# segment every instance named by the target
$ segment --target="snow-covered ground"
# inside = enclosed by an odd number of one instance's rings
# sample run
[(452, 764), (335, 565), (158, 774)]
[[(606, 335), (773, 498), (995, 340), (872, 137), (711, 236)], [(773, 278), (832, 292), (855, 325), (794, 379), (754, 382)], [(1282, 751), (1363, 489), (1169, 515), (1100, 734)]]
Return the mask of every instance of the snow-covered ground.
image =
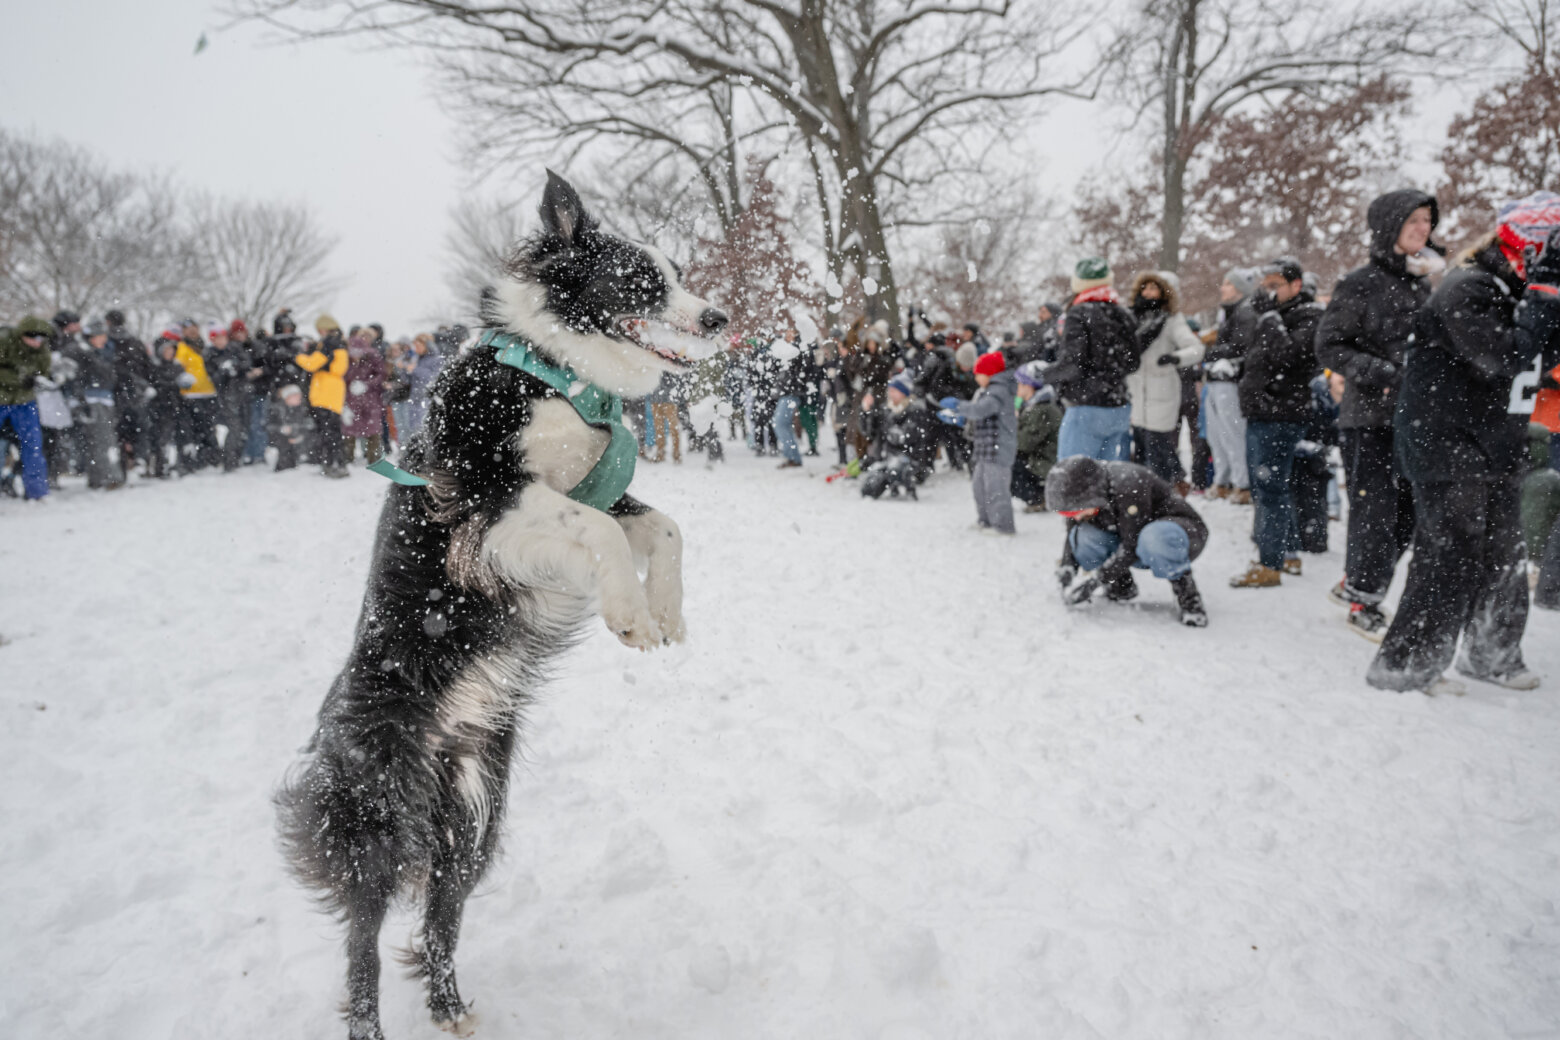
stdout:
[[(1139, 603), (1065, 611), (1051, 583), (1060, 520), (1020, 514), (1014, 540), (975, 536), (967, 482), (940, 473), (917, 503), (861, 500), (853, 483), (824, 484), (821, 464), (782, 474), (738, 448), (723, 467), (642, 465), (635, 492), (680, 519), (686, 535), (689, 643), (647, 657), (598, 632), (570, 656), (533, 713), (508, 819), (507, 854), (469, 905), (459, 960), (462, 989), (483, 1017), (480, 1038), (1416, 1038), (1555, 1037), (1560, 1025), (1560, 616), (1535, 611), (1524, 646), (1545, 687), (1523, 695), (1476, 684), (1460, 699), (1374, 692), (1360, 680), (1373, 647), (1348, 632), (1324, 593), (1342, 567), (1336, 551), (1278, 590), (1232, 591), (1223, 582), (1245, 562), (1250, 511), (1215, 502), (1204, 508), (1215, 534), (1197, 570), (1213, 621), (1203, 632), (1175, 625), (1168, 586), (1145, 577)], [(0, 1036), (22, 1038), (339, 1037), (343, 966), (337, 929), (287, 877), (273, 843), (270, 792), (303, 741), (353, 628), (383, 481), (357, 470), (348, 482), (251, 470), (94, 495), (73, 487), (42, 508), (0, 501), (0, 977)], [(436, 1036), (416, 986), (387, 965), (382, 1006), (390, 1039)], [(403, 912), (385, 928), (386, 948), (405, 942), (412, 920)]]

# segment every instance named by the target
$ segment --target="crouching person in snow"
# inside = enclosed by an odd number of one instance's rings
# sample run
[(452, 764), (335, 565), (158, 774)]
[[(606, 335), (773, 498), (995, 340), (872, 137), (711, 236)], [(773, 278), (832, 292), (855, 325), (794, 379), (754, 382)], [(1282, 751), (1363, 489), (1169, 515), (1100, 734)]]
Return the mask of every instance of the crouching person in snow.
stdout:
[(313, 428), (312, 410), (304, 404), (302, 392), (298, 386), (289, 384), (279, 389), (277, 398), (269, 405), (268, 426), (272, 443), (278, 450), (275, 472), (297, 468), (301, 457), (307, 454), (308, 446), (307, 440)]
[(972, 484), (977, 513), (977, 527), (982, 533), (1015, 534), (1011, 494), (1012, 467), (1016, 457), (1017, 445), (1016, 378), (1007, 369), (1001, 352), (993, 352), (978, 357), (973, 371), (979, 388), (971, 401), (961, 402), (951, 397), (943, 399), (939, 419), (955, 425), (961, 418), (973, 424), (973, 463)]
[[(1206, 546), (1207, 528), (1197, 512), (1164, 480), (1141, 465), (1125, 462), (1102, 462), (1086, 456), (1073, 456), (1058, 462), (1046, 479), (1046, 506), (1067, 519), (1067, 536), (1057, 574), (1066, 602), (1081, 605), (1102, 587), (1108, 599), (1125, 602), (1139, 593), (1130, 568), (1146, 569), (1171, 583), (1183, 625), (1206, 627), (1206, 612), (1191, 573), (1191, 563)], [(1094, 571), (1094, 575), (1074, 586), (1079, 570)]]
[[(1412, 488), (1416, 514), (1414, 551), (1402, 600), (1366, 677), (1370, 685), (1387, 690), (1460, 693), (1461, 685), (1441, 675), (1450, 663), (1463, 675), (1515, 689), (1534, 689), (1541, 680), (1526, 668), (1520, 648), (1529, 608), (1520, 517), (1520, 487), (1526, 460), (1527, 416), (1511, 410), (1513, 382), (1541, 356), (1546, 371), (1560, 356), (1560, 195), (1541, 193), (1502, 208), (1500, 227), (1467, 253), (1418, 313), (1414, 344), (1408, 351), (1394, 424), (1397, 454)], [(1554, 228), (1544, 243), (1533, 231)]]
[(867, 460), (870, 464), (862, 480), (861, 491), (862, 496), (879, 499), (886, 489), (896, 498), (902, 490), (913, 500), (917, 498), (916, 488), (932, 472), (937, 442), (936, 424), (926, 406), (914, 396), (914, 387), (907, 372), (892, 377), (887, 386), (888, 408), (877, 415), (881, 430), (873, 439)]

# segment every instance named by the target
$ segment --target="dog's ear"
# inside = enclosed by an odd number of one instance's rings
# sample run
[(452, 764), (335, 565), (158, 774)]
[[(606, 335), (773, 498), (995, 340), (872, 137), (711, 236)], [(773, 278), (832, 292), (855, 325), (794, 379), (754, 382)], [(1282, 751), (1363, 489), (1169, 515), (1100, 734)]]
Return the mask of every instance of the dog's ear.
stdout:
[(585, 211), (577, 192), (567, 181), (549, 169), (548, 178), (540, 208), (540, 214), (544, 231), (571, 246), (577, 244), (582, 233), (594, 226), (594, 222)]

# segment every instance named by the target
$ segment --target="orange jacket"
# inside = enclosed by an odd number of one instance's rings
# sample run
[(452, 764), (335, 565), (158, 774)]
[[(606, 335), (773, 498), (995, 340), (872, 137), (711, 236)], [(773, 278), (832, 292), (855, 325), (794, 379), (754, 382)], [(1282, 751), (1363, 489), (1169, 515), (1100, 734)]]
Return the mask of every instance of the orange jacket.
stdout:
[(310, 406), (330, 410), (339, 414), (344, 406), (346, 391), (344, 376), (349, 366), (348, 353), (344, 346), (335, 348), (328, 358), (324, 350), (317, 347), (313, 352), (296, 354), (294, 361), (299, 367), (311, 373), (308, 397)]
[[(1542, 389), (1536, 394), (1531, 421), (1543, 425), (1552, 433), (1560, 432), (1560, 390)], [(1555, 380), (1560, 381), (1560, 364), (1549, 373)]]

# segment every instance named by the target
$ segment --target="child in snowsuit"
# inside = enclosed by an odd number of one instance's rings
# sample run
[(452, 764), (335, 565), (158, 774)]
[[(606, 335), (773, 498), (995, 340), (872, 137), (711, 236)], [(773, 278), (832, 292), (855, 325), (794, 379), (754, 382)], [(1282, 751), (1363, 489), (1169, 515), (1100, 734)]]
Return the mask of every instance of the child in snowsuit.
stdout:
[(297, 467), (307, 448), (307, 440), (313, 428), (313, 413), (304, 403), (301, 389), (295, 385), (286, 385), (278, 392), (277, 399), (271, 402), (268, 413), (268, 427), (272, 444), (278, 449), (275, 471), (281, 471)]
[[(1101, 587), (1110, 600), (1126, 601), (1139, 593), (1130, 569), (1150, 569), (1155, 576), (1171, 581), (1183, 625), (1206, 627), (1206, 613), (1191, 574), (1191, 563), (1207, 544), (1207, 527), (1196, 512), (1166, 481), (1143, 466), (1123, 461), (1101, 462), (1088, 456), (1073, 456), (1062, 460), (1047, 474), (1046, 505), (1067, 519), (1067, 535), (1057, 575), (1066, 603), (1083, 604)], [(1095, 575), (1073, 587), (1079, 570), (1093, 570)]]
[(977, 527), (984, 533), (1015, 534), (1011, 496), (1012, 469), (1017, 449), (1016, 379), (1007, 369), (1001, 352), (991, 352), (978, 358), (974, 368), (975, 378), (979, 388), (972, 400), (961, 402), (951, 397), (943, 399), (939, 418), (954, 425), (959, 417), (970, 423), (973, 441), (973, 466), (972, 483), (977, 515)]
[(1017, 392), (1021, 401), (1018, 419), (1017, 456), (1012, 471), (1012, 496), (1024, 500), (1026, 513), (1044, 511), (1045, 479), (1057, 460), (1058, 439), (1064, 412), (1057, 402), (1054, 388), (1047, 386), (1040, 365), (1030, 362), (1016, 371)]

